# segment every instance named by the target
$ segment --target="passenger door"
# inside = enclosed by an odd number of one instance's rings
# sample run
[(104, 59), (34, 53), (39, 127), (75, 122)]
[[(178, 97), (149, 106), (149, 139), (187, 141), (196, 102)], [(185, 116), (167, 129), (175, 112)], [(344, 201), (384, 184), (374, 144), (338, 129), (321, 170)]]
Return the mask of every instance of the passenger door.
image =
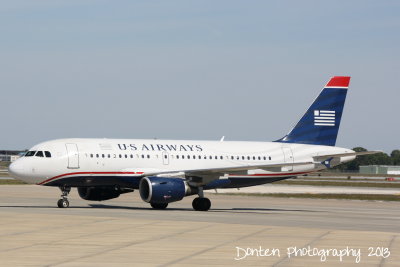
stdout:
[(79, 153), (78, 148), (76, 144), (66, 144), (66, 147), (68, 159), (68, 168), (71, 169), (78, 169), (79, 167)]

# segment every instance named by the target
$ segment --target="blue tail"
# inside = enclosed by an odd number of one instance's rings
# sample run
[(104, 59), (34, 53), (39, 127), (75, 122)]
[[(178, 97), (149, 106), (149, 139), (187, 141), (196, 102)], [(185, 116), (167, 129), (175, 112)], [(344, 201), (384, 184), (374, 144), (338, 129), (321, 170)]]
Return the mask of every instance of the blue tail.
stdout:
[(301, 119), (291, 131), (287, 135), (276, 142), (293, 143), (320, 145), (335, 146), (336, 141), (341, 119), (349, 82), (351, 77), (339, 76), (331, 78), (331, 79)]

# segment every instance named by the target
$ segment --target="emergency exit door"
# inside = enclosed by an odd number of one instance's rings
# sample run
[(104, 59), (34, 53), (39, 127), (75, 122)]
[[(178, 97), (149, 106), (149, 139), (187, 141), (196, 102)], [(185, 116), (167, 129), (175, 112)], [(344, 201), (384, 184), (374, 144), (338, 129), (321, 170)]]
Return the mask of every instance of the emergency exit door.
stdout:
[(293, 165), (294, 159), (292, 151), (289, 147), (282, 147), (282, 149), (284, 157), (284, 161), (285, 163), (289, 163), (289, 165), (281, 169), (284, 171), (293, 171)]
[(163, 151), (162, 154), (163, 163), (164, 165), (168, 165), (169, 163), (169, 153), (167, 151)]

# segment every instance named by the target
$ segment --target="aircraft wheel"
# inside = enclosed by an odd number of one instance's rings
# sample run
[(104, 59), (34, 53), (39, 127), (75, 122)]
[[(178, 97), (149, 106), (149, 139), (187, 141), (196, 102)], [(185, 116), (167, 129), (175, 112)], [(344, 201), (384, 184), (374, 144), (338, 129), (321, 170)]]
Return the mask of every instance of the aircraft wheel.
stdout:
[(198, 211), (208, 211), (210, 209), (211, 205), (211, 201), (207, 198), (202, 198), (198, 197), (194, 199), (192, 203), (193, 208)]
[(168, 205), (168, 203), (150, 203), (151, 207), (155, 209), (166, 209)]
[(59, 199), (57, 203), (57, 206), (60, 208), (68, 208), (69, 206), (69, 201), (66, 199)]

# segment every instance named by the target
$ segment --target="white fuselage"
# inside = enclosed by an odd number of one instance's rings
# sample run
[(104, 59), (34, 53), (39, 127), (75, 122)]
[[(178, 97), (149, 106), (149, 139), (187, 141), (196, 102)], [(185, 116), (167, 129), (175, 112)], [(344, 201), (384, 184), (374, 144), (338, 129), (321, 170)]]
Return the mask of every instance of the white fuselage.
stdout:
[[(10, 168), (10, 173), (15, 177), (29, 183), (42, 184), (58, 177), (71, 177), (77, 174), (88, 176), (93, 175), (143, 176), (143, 173), (154, 172), (168, 172), (172, 174), (185, 176), (183, 170), (188, 170), (218, 168), (224, 168), (253, 165), (289, 163), (289, 165), (278, 169), (270, 170), (250, 170), (240, 177), (269, 177), (298, 175), (315, 171), (325, 167), (320, 164), (313, 164), (297, 166), (290, 166), (290, 163), (303, 162), (313, 162), (313, 158), (319, 155), (339, 153), (352, 153), (350, 149), (326, 146), (284, 143), (276, 142), (247, 142), (225, 141), (154, 140), (148, 139), (80, 139), (62, 139), (45, 142), (32, 147), (29, 151), (47, 151), (51, 153), (51, 157), (25, 156), (14, 162)], [(340, 157), (340, 162), (346, 162), (354, 159), (354, 156)]]

